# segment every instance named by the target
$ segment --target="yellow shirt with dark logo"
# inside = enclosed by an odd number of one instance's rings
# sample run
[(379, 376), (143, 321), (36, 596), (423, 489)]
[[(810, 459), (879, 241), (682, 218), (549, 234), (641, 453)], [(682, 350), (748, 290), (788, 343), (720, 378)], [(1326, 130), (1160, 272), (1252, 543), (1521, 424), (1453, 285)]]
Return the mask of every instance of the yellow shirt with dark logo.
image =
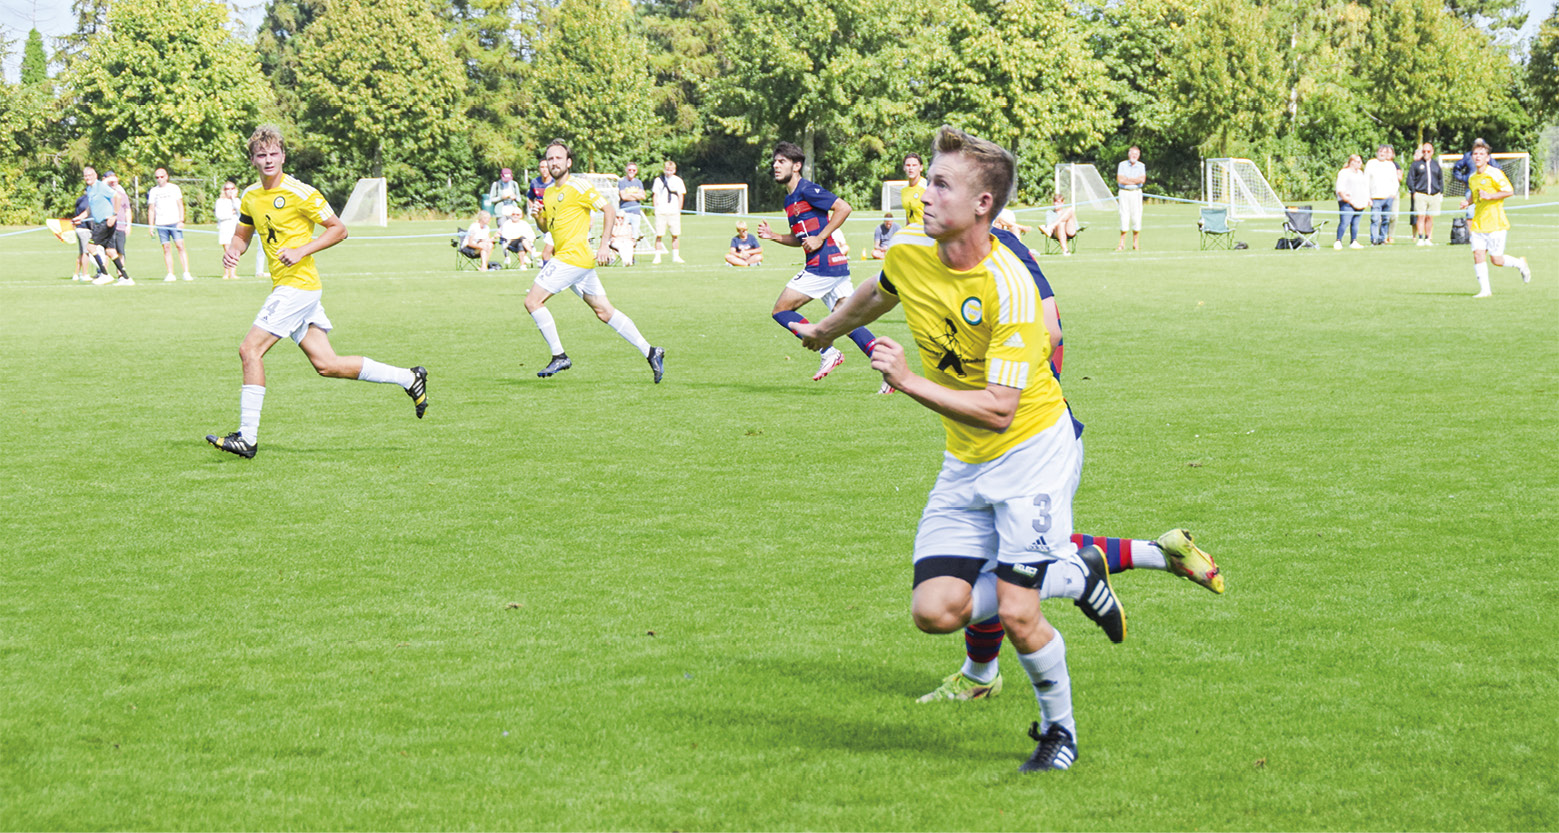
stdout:
[(284, 175), (276, 189), (265, 189), (256, 183), (244, 191), (241, 201), (239, 223), (252, 227), (267, 259), (274, 286), (289, 286), (305, 290), (320, 290), (322, 286), (313, 256), (306, 256), (291, 266), (284, 266), (276, 255), (281, 248), (297, 248), (310, 242), (314, 237), (314, 227), (335, 216), (330, 206), (319, 191), (289, 175)]
[(923, 203), (920, 196), (926, 192), (926, 180), (922, 177), (913, 185), (907, 185), (900, 191), (900, 199), (906, 215), (905, 225), (918, 224), (923, 223)]
[(1474, 172), (1468, 179), (1468, 192), (1474, 201), (1474, 215), (1467, 225), (1470, 231), (1485, 233), (1509, 229), (1510, 225), (1503, 207), (1503, 199), (1495, 200), (1483, 200), (1479, 198), (1479, 191), (1498, 192), (1513, 190), (1511, 184), (1507, 176), (1499, 169), (1490, 165), (1482, 172)]
[(920, 227), (906, 227), (896, 234), (886, 256), (878, 286), (901, 301), (907, 323), (919, 348), (926, 378), (952, 390), (979, 390), (993, 384), (1020, 389), (1019, 407), (1007, 431), (999, 433), (943, 417), (948, 452), (965, 463), (989, 462), (1056, 423), (1067, 411), (1059, 383), (1049, 370), (1050, 336), (1045, 326), (1040, 290), (1020, 257), (991, 237), (991, 253), (971, 270), (959, 272), (941, 263), (936, 244)]
[(544, 208), (548, 230), (552, 236), (555, 257), (567, 264), (581, 268), (592, 268), (597, 264), (589, 242), (592, 210), (603, 210), (607, 202), (586, 178), (570, 175), (560, 184), (555, 182), (544, 191)]

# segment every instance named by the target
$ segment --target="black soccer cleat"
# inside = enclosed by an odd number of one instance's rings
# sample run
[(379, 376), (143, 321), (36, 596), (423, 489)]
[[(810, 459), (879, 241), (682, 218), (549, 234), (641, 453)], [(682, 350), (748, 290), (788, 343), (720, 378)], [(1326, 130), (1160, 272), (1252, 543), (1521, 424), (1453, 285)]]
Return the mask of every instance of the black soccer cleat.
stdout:
[(1112, 642), (1119, 643), (1124, 640), (1126, 633), (1126, 622), (1122, 605), (1111, 587), (1107, 563), (1099, 546), (1091, 544), (1080, 549), (1079, 556), (1086, 571), (1086, 581), (1082, 596), (1075, 603), (1087, 616), (1104, 630)]
[(664, 360), (665, 352), (663, 348), (652, 346), (647, 357), (647, 361), (652, 369), (654, 377), (654, 383), (658, 384), (662, 380), (664, 371)]
[(418, 366), (410, 369), (414, 377), (413, 383), (406, 391), (409, 397), (413, 400), (417, 418), (422, 419), (428, 405), (428, 400), (426, 394), (426, 387), (427, 371), (425, 367)]
[(549, 364), (540, 371), (536, 372), (538, 377), (547, 378), (572, 367), (572, 363), (565, 353), (553, 356)]
[(206, 441), (219, 449), (250, 460), (257, 454), (257, 444), (252, 444), (244, 441), (239, 432), (233, 432), (221, 438), (214, 435), (206, 435)]
[(1077, 759), (1077, 747), (1071, 733), (1059, 724), (1053, 724), (1043, 735), (1039, 731), (1039, 723), (1033, 722), (1027, 734), (1039, 743), (1033, 754), (1020, 768), (1020, 772), (1031, 772), (1068, 769)]

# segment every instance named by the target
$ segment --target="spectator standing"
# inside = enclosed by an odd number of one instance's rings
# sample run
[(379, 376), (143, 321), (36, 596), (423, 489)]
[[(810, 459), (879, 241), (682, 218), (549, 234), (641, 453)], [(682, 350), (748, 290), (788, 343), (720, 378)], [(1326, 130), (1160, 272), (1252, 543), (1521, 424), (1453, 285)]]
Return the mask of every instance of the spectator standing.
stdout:
[[(234, 236), (238, 225), (241, 203), (235, 182), (227, 181), (223, 185), (213, 209), (218, 231), (218, 242), (224, 252)], [(224, 263), (222, 280), (237, 280), (236, 266), (228, 266)], [(257, 256), (263, 259), (263, 252)]]
[(148, 191), (147, 201), (148, 211), (148, 235), (155, 235), (162, 247), (167, 271), (164, 282), (172, 282), (176, 280), (173, 270), (172, 249), (176, 245), (183, 270), (184, 281), (193, 281), (183, 235), (186, 210), (181, 188), (176, 184), (170, 182), (167, 169), (159, 167), (154, 172), (154, 178), (157, 184)]
[(1340, 216), (1334, 249), (1342, 249), (1342, 240), (1345, 230), (1350, 234), (1350, 248), (1359, 249), (1364, 248), (1357, 240), (1359, 215), (1368, 209), (1371, 203), (1369, 195), (1369, 183), (1362, 169), (1362, 157), (1353, 153), (1344, 168), (1339, 171), (1334, 187), (1337, 196)]
[(514, 180), (512, 169), (506, 167), (501, 170), (499, 179), (493, 182), (490, 187), (489, 194), (490, 201), (495, 207), (500, 203), (507, 200), (512, 200), (518, 202), (522, 195), (521, 184)]
[(1390, 216), (1394, 211), (1400, 183), (1400, 171), (1391, 160), (1391, 145), (1380, 145), (1374, 158), (1364, 165), (1363, 171), (1368, 183), (1368, 192), (1371, 203), (1370, 240), (1372, 245), (1382, 245), (1388, 241)]
[(1421, 145), (1419, 156), (1411, 165), (1407, 177), (1408, 189), (1411, 195), (1412, 209), (1416, 216), (1415, 245), (1422, 246), (1432, 245), (1432, 231), (1434, 216), (1440, 212), (1443, 199), (1443, 173), (1434, 153), (1433, 144), (1426, 142)]
[(100, 181), (95, 170), (89, 166), (84, 168), (83, 174), (86, 185), (92, 231), (92, 252), (98, 267), (97, 277), (93, 281), (94, 285), (104, 285), (115, 281), (108, 275), (104, 259), (113, 262), (120, 276), (119, 285), (135, 285), (125, 268), (121, 252), (116, 246), (115, 233), (118, 220), (118, 197), (109, 180), (117, 183), (117, 178), (111, 170)]
[(656, 233), (654, 264), (660, 264), (662, 255), (667, 252), (661, 241), (669, 232), (671, 239), (671, 254), (673, 263), (686, 263), (679, 255), (680, 217), (687, 191), (685, 183), (677, 174), (677, 166), (674, 161), (666, 160), (663, 167), (663, 173), (654, 179), (651, 187), (655, 215)]
[(873, 230), (873, 247), (867, 254), (866, 259), (875, 259), (880, 260), (884, 259), (891, 237), (901, 228), (894, 222), (892, 212), (885, 212), (883, 222)]
[[(544, 210), (544, 193), (551, 184), (553, 179), (546, 164), (542, 162), (539, 175), (530, 181), (528, 193), (531, 217), (540, 225), (540, 219)], [(544, 231), (541, 238), (541, 249), (540, 260), (544, 264), (550, 260), (553, 254), (552, 237), (550, 231)]]
[(1116, 251), (1123, 251), (1126, 242), (1128, 230), (1131, 233), (1132, 247), (1134, 251), (1139, 249), (1143, 196), (1142, 190), (1145, 183), (1145, 166), (1140, 160), (1140, 148), (1134, 145), (1128, 149), (1127, 159), (1119, 163), (1117, 172), (1118, 198), (1121, 222), (1121, 236)]
[(749, 232), (747, 223), (743, 220), (739, 220), (735, 226), (736, 234), (731, 240), (725, 260), (730, 266), (741, 267), (756, 266), (762, 264), (763, 256), (761, 244), (757, 237)]
[[(132, 225), (132, 202), (127, 192), (121, 185), (116, 173), (109, 171), (105, 178), (106, 184), (112, 189), (114, 196), (115, 221), (114, 230), (114, 250), (122, 259), (126, 252), (127, 237)], [(133, 279), (127, 276), (116, 282), (116, 285), (134, 285)]]
[(632, 224), (635, 241), (643, 235), (643, 223), (642, 202), (646, 196), (644, 185), (638, 176), (638, 166), (630, 161), (625, 168), (625, 175), (618, 180), (618, 214), (628, 217)]

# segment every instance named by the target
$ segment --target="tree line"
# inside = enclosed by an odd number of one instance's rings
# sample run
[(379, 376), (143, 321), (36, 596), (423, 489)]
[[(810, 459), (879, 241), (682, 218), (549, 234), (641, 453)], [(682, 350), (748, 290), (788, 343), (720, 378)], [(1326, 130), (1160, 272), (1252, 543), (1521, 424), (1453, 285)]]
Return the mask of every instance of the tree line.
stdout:
[(1525, 51), (1512, 48), (1510, 35), (1524, 23), (1517, 0), (859, 0), (798, 3), (777, 0), (269, 0), (257, 33), (247, 36), (225, 6), (212, 0), (73, 0), (78, 27), (49, 54), (36, 30), (24, 44), (21, 79), (0, 92), (0, 222), (31, 222), (71, 211), (84, 162), (144, 176), (161, 164), (178, 176), (248, 180), (242, 142), (256, 122), (276, 122), (290, 135), (290, 168), (339, 205), (359, 177), (384, 176), (397, 209), (466, 214), (500, 167), (535, 170), (537, 154), (553, 137), (570, 141), (579, 171), (616, 172), (630, 160), (652, 169), (669, 157), (693, 183), (750, 183), (753, 206), (773, 209), (781, 197), (767, 175), (767, 150), (782, 137), (805, 147), (816, 178), (855, 204), (874, 205), (881, 180), (899, 178), (903, 153), (923, 149), (936, 125), (949, 122), (1009, 146), (1019, 158), (1019, 200), (1038, 203), (1048, 194), (1057, 162), (1099, 160), (1106, 176), (1131, 144), (1139, 145), (1152, 171), (1151, 190), (1196, 197), (1202, 157), (1251, 157), (1285, 198), (1323, 199), (1347, 154), (1427, 140), (1453, 150), (1482, 135), (1498, 149), (1540, 151), (1538, 134), (1559, 109), (1559, 10)]

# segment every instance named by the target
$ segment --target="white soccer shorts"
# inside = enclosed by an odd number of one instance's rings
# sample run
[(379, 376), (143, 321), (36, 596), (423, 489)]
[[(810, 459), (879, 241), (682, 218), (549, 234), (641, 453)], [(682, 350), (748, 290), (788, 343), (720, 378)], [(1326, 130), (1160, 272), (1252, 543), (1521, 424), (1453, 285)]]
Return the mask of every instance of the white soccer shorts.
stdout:
[(557, 294), (568, 288), (581, 297), (585, 295), (605, 296), (605, 292), (594, 267), (580, 267), (566, 263), (555, 257), (544, 265), (533, 282), (551, 294)]
[(328, 333), (333, 328), (321, 304), (322, 290), (304, 290), (289, 286), (276, 286), (268, 297), (252, 325), (281, 338), (288, 337), (298, 344), (306, 336), (310, 324)]
[(680, 212), (665, 212), (656, 210), (655, 217), (656, 237), (664, 237), (668, 232), (674, 236), (681, 236), (681, 217)]
[(914, 547), (914, 560), (939, 556), (985, 558), (985, 570), (994, 569), (997, 563), (1028, 563), (1072, 558), (1078, 550), (1071, 540), (1073, 529), (1073, 499), (1080, 480), (1084, 448), (1069, 417), (1064, 413), (1057, 423), (994, 460), (977, 464), (965, 463), (947, 454), (920, 520)]
[(804, 270), (795, 275), (787, 284), (787, 288), (792, 289), (811, 298), (822, 300), (830, 311), (835, 305), (851, 295), (853, 291), (853, 285), (848, 275), (836, 276), (828, 276), (820, 275)]
[(1471, 247), (1475, 251), (1486, 251), (1489, 256), (1503, 256), (1506, 243), (1508, 229), (1489, 232), (1483, 232), (1469, 231)]
[(1119, 206), (1122, 232), (1131, 231), (1140, 231), (1143, 205), (1143, 192), (1139, 189), (1121, 189), (1118, 194), (1118, 202)]

